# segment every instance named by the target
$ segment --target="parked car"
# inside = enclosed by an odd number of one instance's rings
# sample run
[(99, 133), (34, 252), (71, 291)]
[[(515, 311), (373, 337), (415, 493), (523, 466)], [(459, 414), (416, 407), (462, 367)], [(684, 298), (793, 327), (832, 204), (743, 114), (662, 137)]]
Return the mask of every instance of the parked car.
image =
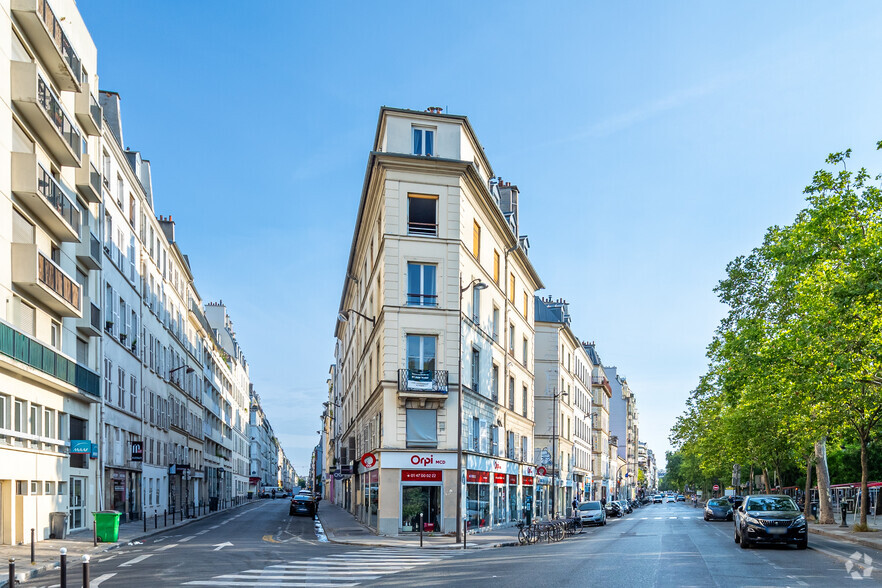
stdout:
[(732, 506), (728, 500), (724, 498), (718, 498), (716, 499), (709, 499), (705, 507), (704, 518), (705, 521), (716, 520), (733, 520), (733, 510)]
[(589, 524), (602, 526), (606, 524), (606, 512), (599, 501), (587, 501), (579, 504), (577, 512), (583, 525)]
[(652, 497), (652, 501), (654, 504), (657, 503), (663, 503), (663, 495), (659, 494), (657, 494)]
[(747, 497), (741, 506), (734, 511), (735, 534), (733, 539), (745, 549), (754, 544), (776, 543), (795, 544), (798, 549), (806, 549), (808, 544), (808, 534), (806, 520), (792, 499), (785, 495), (753, 495)]
[(317, 512), (317, 502), (313, 496), (305, 494), (299, 494), (292, 497), (289, 509), (289, 516), (293, 516), (303, 514), (310, 516), (315, 516)]
[(672, 502), (676, 502), (676, 497), (673, 495), (666, 495), (665, 500), (664, 502), (667, 503)]
[(681, 494), (676, 496), (676, 502), (685, 502), (686, 500), (685, 496)]
[(744, 500), (743, 496), (734, 495), (727, 497), (727, 499), (733, 507), (733, 510), (741, 506)]
[(608, 501), (605, 507), (606, 515), (609, 517), (613, 516), (616, 517), (620, 517), (624, 516), (624, 508), (615, 501)]

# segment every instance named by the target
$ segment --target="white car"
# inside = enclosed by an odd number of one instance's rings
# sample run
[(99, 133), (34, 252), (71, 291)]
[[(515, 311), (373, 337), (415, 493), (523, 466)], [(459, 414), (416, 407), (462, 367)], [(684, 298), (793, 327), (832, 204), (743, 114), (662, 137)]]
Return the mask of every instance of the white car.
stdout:
[(667, 495), (665, 498), (665, 503), (673, 502), (674, 504), (676, 501), (676, 497), (673, 495)]
[(587, 501), (579, 504), (578, 511), (581, 522), (585, 525), (590, 524), (602, 526), (606, 524), (606, 514), (605, 510), (599, 501)]

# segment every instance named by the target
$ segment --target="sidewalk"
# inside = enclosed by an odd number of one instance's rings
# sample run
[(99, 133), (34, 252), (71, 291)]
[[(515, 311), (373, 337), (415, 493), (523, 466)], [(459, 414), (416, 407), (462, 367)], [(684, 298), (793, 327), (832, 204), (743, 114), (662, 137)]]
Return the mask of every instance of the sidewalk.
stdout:
[(882, 551), (882, 517), (875, 518), (873, 514), (868, 515), (867, 522), (868, 526), (876, 531), (862, 532), (855, 532), (851, 528), (855, 521), (860, 519), (859, 514), (855, 520), (855, 515), (851, 513), (847, 514), (846, 519), (847, 527), (841, 527), (841, 512), (835, 512), (836, 523), (827, 525), (809, 523), (809, 532), (830, 538), (855, 544)]
[(0, 576), (0, 588), (6, 587), (8, 583), (8, 563), (10, 558), (15, 558), (16, 581), (21, 582), (59, 566), (61, 548), (66, 548), (68, 569), (82, 565), (82, 556), (86, 554), (92, 557), (153, 535), (164, 533), (196, 521), (251, 504), (258, 504), (260, 500), (251, 500), (241, 504), (181, 521), (178, 517), (173, 525), (169, 514), (167, 526), (163, 526), (163, 516), (158, 516), (156, 523), (158, 528), (154, 529), (154, 520), (152, 516), (147, 517), (147, 532), (144, 531), (144, 521), (134, 521), (120, 524), (119, 528), (118, 543), (98, 543), (97, 547), (93, 545), (93, 533), (91, 528), (70, 533), (65, 539), (50, 539), (34, 543), (35, 564), (30, 563), (31, 545), (0, 545), (0, 562), (2, 569)]
[[(326, 535), (331, 542), (352, 545), (406, 548), (420, 548), (420, 537), (418, 533), (410, 533), (396, 537), (378, 535), (359, 522), (349, 513), (341, 507), (321, 501), (319, 505), (318, 517)], [(466, 539), (468, 549), (482, 549), (518, 545), (518, 527), (510, 527), (479, 533), (470, 533)], [(423, 533), (423, 548), (434, 549), (462, 549), (462, 545), (455, 543), (455, 536), (447, 536), (436, 533)]]

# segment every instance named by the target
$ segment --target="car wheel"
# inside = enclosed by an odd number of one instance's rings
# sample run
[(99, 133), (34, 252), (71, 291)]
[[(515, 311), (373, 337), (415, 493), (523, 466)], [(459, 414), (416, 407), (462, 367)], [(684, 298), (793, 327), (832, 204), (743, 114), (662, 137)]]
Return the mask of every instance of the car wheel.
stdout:
[(805, 550), (808, 546), (808, 542), (807, 538), (803, 540), (796, 543), (796, 545), (797, 549), (801, 550)]
[(706, 513), (704, 516), (704, 521), (708, 521), (709, 519)]
[(293, 509), (289, 509), (289, 516), (293, 516), (295, 515), (295, 511)]
[(737, 527), (735, 528), (734, 537), (734, 542), (737, 544), (739, 544), (741, 540)]
[(742, 549), (747, 549), (751, 546), (750, 545), (748, 538), (742, 534), (740, 536), (740, 545)]

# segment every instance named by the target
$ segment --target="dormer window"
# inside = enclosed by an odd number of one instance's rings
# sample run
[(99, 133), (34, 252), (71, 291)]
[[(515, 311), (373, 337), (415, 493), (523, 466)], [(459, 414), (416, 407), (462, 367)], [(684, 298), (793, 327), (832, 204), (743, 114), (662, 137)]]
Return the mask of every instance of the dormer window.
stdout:
[(413, 154), (415, 155), (434, 156), (434, 136), (435, 130), (432, 128), (414, 126), (412, 129), (413, 135)]

